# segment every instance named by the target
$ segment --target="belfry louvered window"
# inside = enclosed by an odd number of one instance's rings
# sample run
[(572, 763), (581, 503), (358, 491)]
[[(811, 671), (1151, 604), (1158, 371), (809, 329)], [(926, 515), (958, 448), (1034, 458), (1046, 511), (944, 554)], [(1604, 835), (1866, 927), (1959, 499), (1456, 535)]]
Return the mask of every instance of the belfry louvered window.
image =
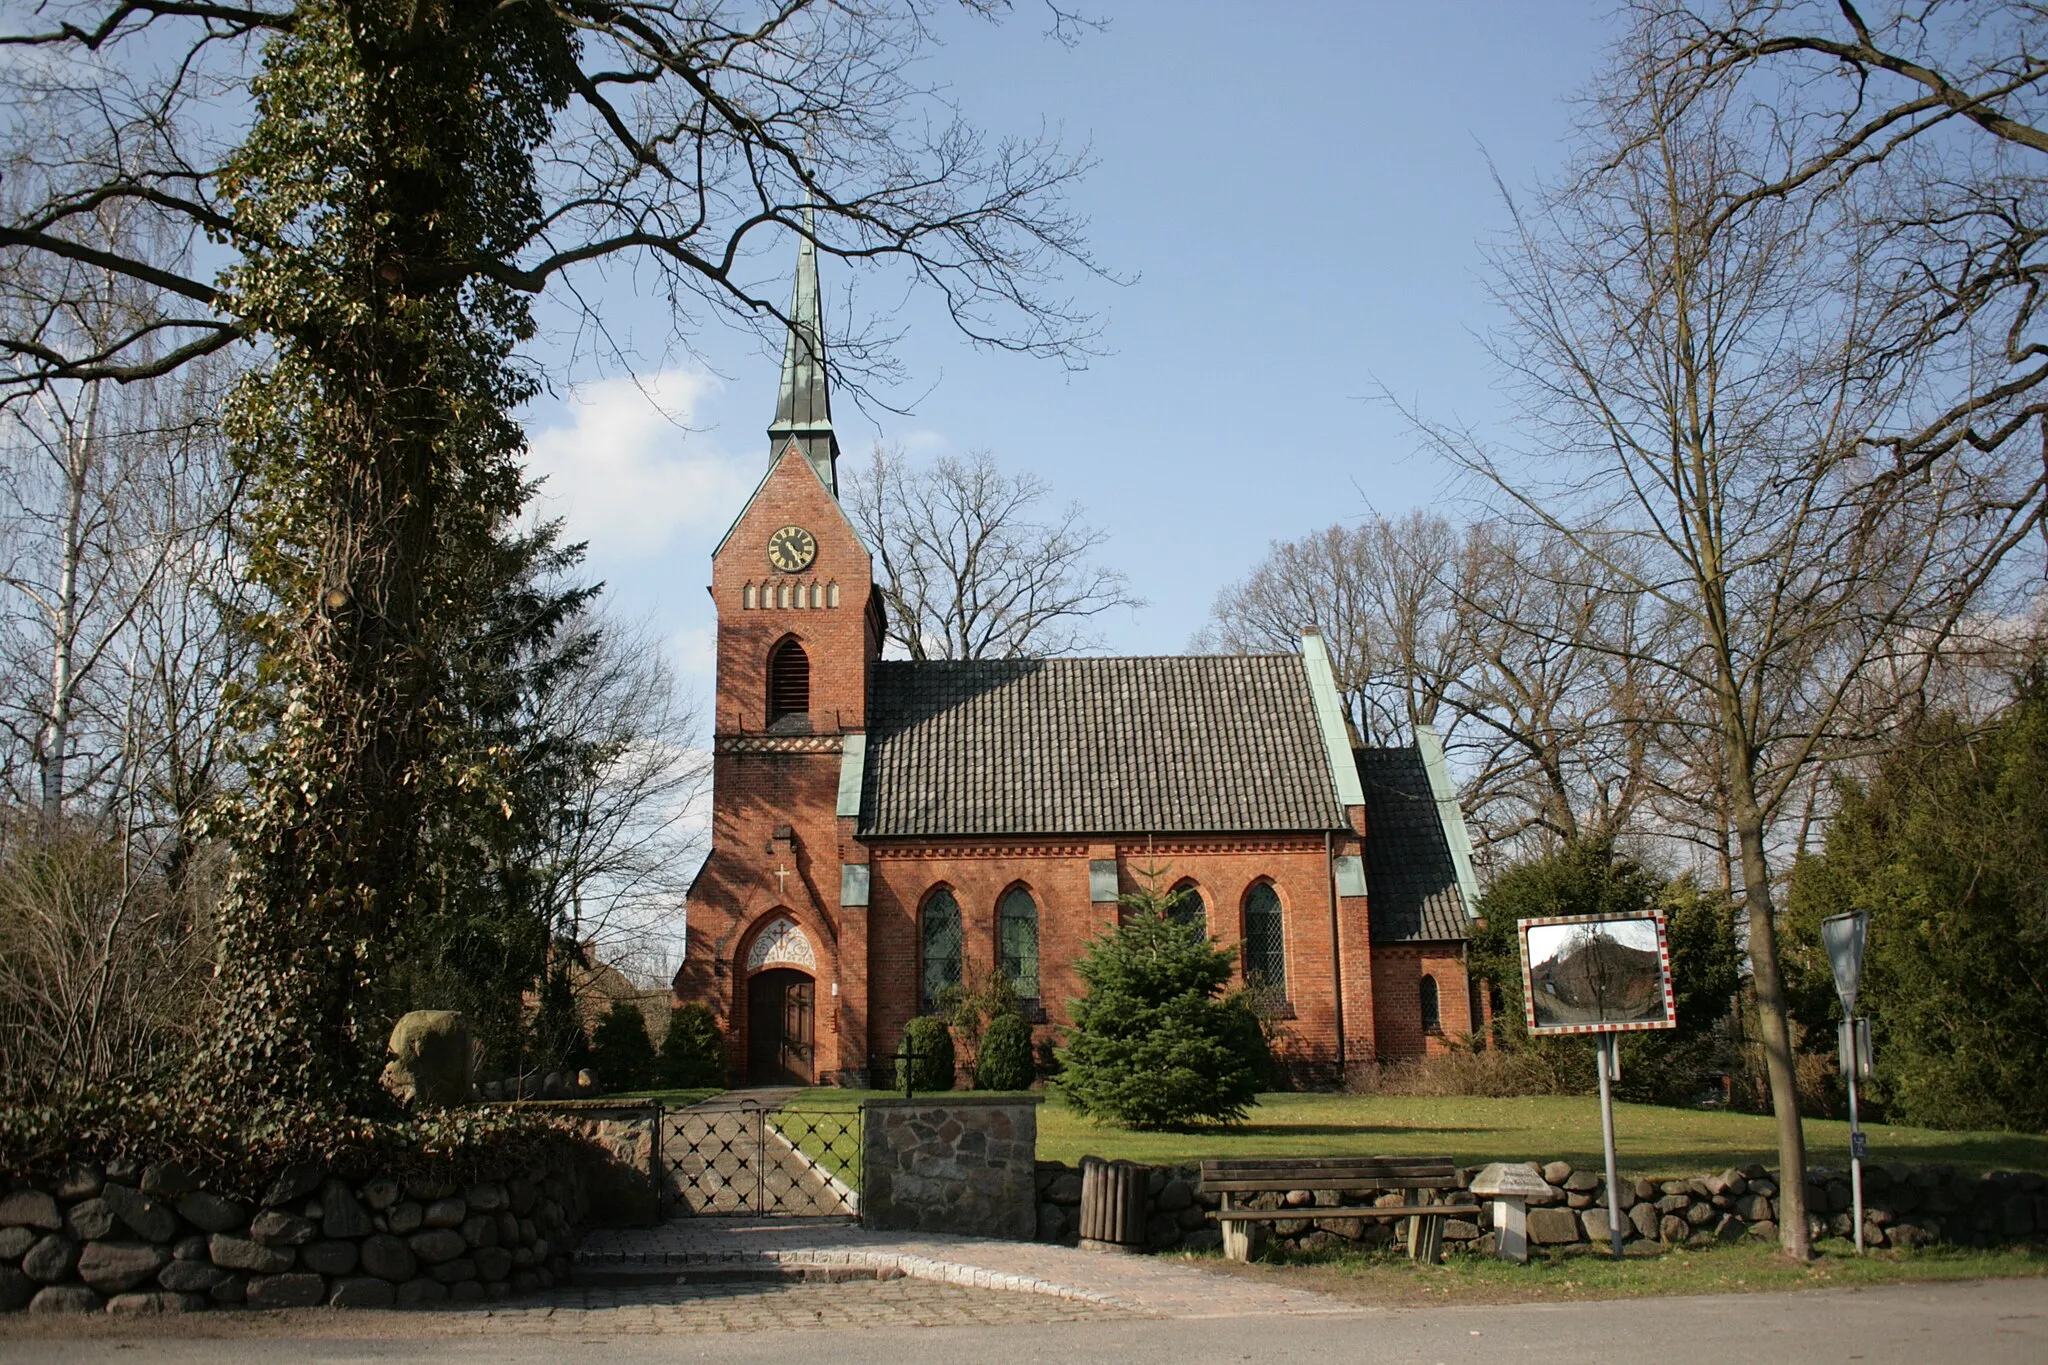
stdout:
[(1039, 998), (1039, 918), (1037, 905), (1027, 890), (1018, 886), (1006, 893), (1001, 902), (999, 915), (1000, 969), (1010, 981), (1020, 999), (1034, 1001)]
[(1271, 883), (1260, 882), (1251, 888), (1245, 900), (1243, 959), (1246, 984), (1278, 1001), (1286, 997), (1286, 981), (1283, 920), (1280, 901)]
[(796, 639), (786, 640), (774, 650), (769, 662), (768, 701), (769, 720), (771, 724), (787, 715), (808, 713), (809, 709), (809, 689), (810, 673), (807, 655)]
[(928, 1012), (939, 1007), (941, 995), (950, 988), (957, 988), (962, 982), (962, 922), (957, 902), (950, 891), (940, 887), (926, 899), (922, 919), (922, 1008)]

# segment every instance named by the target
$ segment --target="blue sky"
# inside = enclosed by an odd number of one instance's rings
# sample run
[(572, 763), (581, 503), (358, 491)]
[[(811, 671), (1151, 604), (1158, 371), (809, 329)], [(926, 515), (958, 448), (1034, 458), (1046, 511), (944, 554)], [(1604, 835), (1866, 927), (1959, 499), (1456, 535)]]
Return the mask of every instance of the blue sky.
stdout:
[[(1043, 38), (1033, 0), (1019, 0), (1019, 14), (1001, 28), (956, 23), (922, 72), (991, 132), (1034, 133), (1043, 122), (1093, 146), (1098, 166), (1073, 196), (1098, 258), (1131, 285), (1073, 279), (1080, 302), (1106, 316), (1105, 354), (1078, 374), (1053, 363), (975, 349), (922, 306), (905, 312), (903, 415), (835, 404), (843, 451), (857, 459), (879, 436), (918, 456), (987, 448), (1002, 464), (1038, 473), (1111, 535), (1104, 552), (1151, 605), (1103, 623), (1117, 653), (1178, 653), (1203, 623), (1217, 591), (1256, 564), (1271, 543), (1377, 508), (1391, 513), (1444, 501), (1450, 486), (1394, 411), (1374, 399), (1383, 387), (1434, 416), (1488, 425), (1504, 408), (1478, 337), (1496, 322), (1479, 247), (1505, 224), (1487, 160), (1519, 188), (1553, 171), (1567, 152), (1573, 93), (1591, 76), (1609, 32), (1606, 8), (1577, 0), (1226, 4), (1197, 0), (1101, 0), (1109, 26), (1070, 49)], [(564, 351), (539, 353), (558, 390), (528, 413), (535, 469), (550, 476), (546, 505), (591, 545), (590, 571), (606, 580), (615, 612), (651, 625), (691, 689), (710, 693), (709, 552), (764, 468), (777, 365), (751, 335), (702, 331), (696, 353), (630, 379), (578, 373)], [(617, 324), (659, 342), (643, 304), (622, 289), (602, 305)], [(827, 260), (825, 288), (835, 302), (846, 284)]]

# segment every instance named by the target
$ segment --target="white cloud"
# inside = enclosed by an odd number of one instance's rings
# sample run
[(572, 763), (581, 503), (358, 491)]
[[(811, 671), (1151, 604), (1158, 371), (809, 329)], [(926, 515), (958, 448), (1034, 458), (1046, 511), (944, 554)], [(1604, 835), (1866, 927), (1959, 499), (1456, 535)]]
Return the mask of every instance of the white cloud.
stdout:
[(742, 458), (720, 450), (704, 433), (687, 429), (706, 398), (716, 392), (720, 381), (702, 372), (672, 368), (640, 379), (610, 379), (577, 386), (553, 412), (539, 417), (530, 436), (530, 472), (546, 478), (538, 500), (541, 514), (566, 518), (569, 540), (588, 540), (593, 561), (614, 562), (673, 557), (680, 539), (690, 532), (724, 528), (758, 480), (759, 455)]

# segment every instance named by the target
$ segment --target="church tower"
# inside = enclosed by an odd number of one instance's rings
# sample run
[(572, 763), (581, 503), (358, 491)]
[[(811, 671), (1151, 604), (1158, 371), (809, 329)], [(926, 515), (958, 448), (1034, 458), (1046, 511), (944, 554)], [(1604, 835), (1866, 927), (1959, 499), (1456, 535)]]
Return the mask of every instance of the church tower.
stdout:
[(842, 906), (846, 885), (865, 887), (866, 864), (839, 812), (842, 764), (859, 758), (865, 736), (869, 686), (882, 632), (869, 552), (837, 501), (837, 444), (831, 421), (815, 248), (808, 238), (801, 242), (767, 471), (713, 556), (711, 591), (717, 614), (717, 675), (714, 732), (712, 850), (689, 895), (686, 960), (674, 983), (680, 999), (711, 1002), (728, 1039), (728, 1071), (740, 1082), (813, 1084), (865, 1073), (866, 925), (847, 920), (865, 911)]

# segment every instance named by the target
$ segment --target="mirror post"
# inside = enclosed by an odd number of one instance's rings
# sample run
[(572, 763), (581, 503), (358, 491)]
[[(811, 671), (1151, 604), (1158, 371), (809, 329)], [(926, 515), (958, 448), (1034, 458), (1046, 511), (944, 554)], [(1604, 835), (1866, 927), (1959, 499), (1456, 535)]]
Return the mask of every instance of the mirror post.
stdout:
[(1840, 1062), (1847, 1084), (1851, 1147), (1851, 1168), (1855, 1248), (1860, 1256), (1865, 1250), (1862, 1163), (1866, 1143), (1860, 1126), (1858, 1089), (1865, 1051), (1861, 1034), (1862, 1022), (1856, 1017), (1856, 1003), (1868, 937), (1869, 911), (1856, 910), (1822, 919), (1820, 929), (1844, 1012), (1840, 1033)]
[(1623, 1256), (1623, 1237), (1617, 1175), (1617, 1161), (1614, 1131), (1612, 1085), (1618, 1077), (1618, 1035), (1612, 1031), (1595, 1034), (1597, 1050), (1596, 1059), (1599, 1080), (1608, 1203), (1608, 1217), (1613, 1259), (1620, 1260)]

